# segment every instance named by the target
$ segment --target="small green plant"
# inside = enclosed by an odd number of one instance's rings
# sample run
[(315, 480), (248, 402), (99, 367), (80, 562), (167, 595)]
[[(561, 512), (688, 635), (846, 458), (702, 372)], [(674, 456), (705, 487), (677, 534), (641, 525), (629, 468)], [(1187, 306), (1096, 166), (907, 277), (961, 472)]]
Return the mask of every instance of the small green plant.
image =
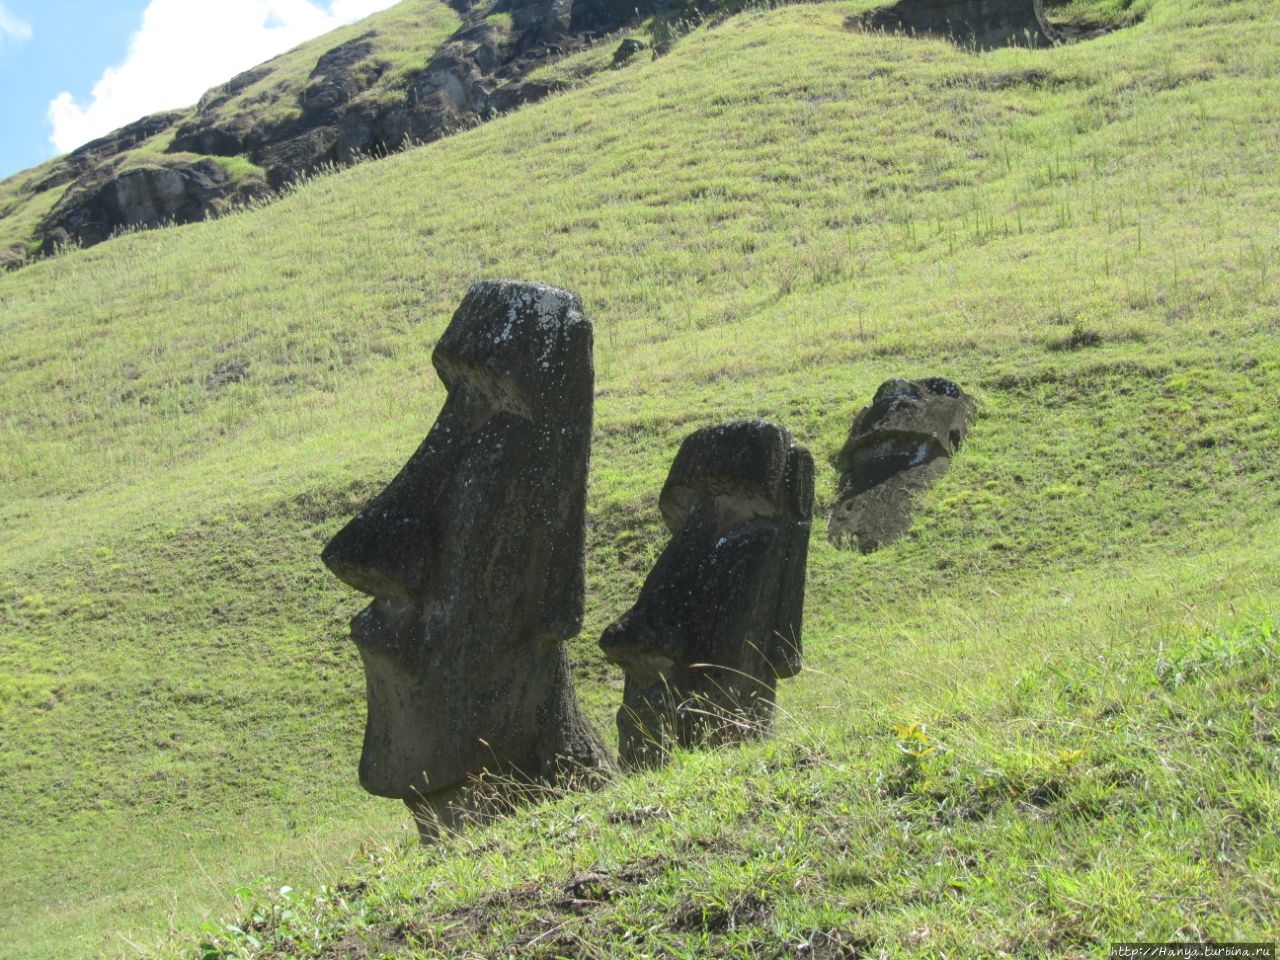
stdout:
[(910, 764), (918, 765), (927, 757), (936, 752), (937, 748), (927, 733), (927, 727), (923, 724), (913, 722), (909, 724), (895, 725), (891, 728), (895, 735), (897, 748)]
[(1280, 632), (1271, 616), (1229, 631), (1210, 631), (1167, 645), (1161, 644), (1155, 668), (1155, 675), (1160, 684), (1167, 688), (1177, 687), (1206, 674), (1224, 671), (1243, 664), (1280, 664)]
[(303, 895), (287, 885), (264, 893), (247, 886), (238, 887), (232, 893), (236, 905), (236, 918), (207, 923), (201, 927), (202, 938), (198, 947), (200, 960), (244, 960), (261, 955), (276, 956), (314, 956), (349, 926), (359, 927), (363, 915), (360, 909), (350, 910), (348, 891), (336, 891), (322, 884), (313, 894)]
[(931, 780), (930, 773), (929, 759), (938, 753), (938, 744), (930, 737), (924, 724), (915, 722), (904, 724), (896, 724), (891, 727), (899, 757), (899, 766), (896, 780), (897, 788), (901, 790), (919, 790), (926, 789)]

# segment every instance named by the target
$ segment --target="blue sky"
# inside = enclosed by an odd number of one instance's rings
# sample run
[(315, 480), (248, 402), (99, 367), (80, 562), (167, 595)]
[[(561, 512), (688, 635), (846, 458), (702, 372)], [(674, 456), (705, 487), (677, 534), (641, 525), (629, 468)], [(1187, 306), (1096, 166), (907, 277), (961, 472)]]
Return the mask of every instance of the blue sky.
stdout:
[(194, 103), (206, 89), (305, 40), (395, 4), (397, 0), (141, 0), (0, 0), (0, 179), (26, 169), (147, 114)]

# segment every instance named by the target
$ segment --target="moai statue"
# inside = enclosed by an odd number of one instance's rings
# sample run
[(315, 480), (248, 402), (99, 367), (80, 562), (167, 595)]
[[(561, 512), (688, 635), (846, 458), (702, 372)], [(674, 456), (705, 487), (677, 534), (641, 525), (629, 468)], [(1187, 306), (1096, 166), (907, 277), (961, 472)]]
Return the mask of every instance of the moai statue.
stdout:
[(393, 481), (328, 543), (321, 559), (340, 580), (374, 598), (350, 625), (366, 672), (368, 717), (359, 769), (360, 784), (372, 794), (404, 800), (414, 813), (424, 840), (470, 816), (491, 812), (496, 790), (505, 785), (509, 798), (538, 785), (562, 786), (603, 777), (614, 765), (609, 753), (580, 711), (573, 689), (565, 641), (581, 632), (584, 600), (585, 499), (593, 407), (592, 328), (575, 293), (537, 284), (485, 280), (472, 286), (435, 348), (432, 361), (449, 394), (430, 432)]
[(741, 421), (697, 431), (684, 440), (659, 498), (661, 514), (673, 537), (650, 573), (634, 606), (605, 630), (599, 643), (607, 656), (625, 670), (624, 703), (618, 714), (620, 760), (633, 768), (660, 765), (673, 747), (730, 742), (761, 737), (773, 723), (776, 680), (793, 676), (801, 669), (801, 624), (813, 496), (814, 464), (807, 449), (793, 444), (788, 430), (764, 421)]
[(856, 545), (862, 553), (869, 553), (900, 538), (911, 525), (917, 495), (932, 486), (949, 468), (951, 458), (959, 449), (977, 412), (973, 399), (951, 380), (936, 377), (915, 381), (892, 379), (880, 385), (871, 403), (858, 414), (836, 462), (841, 474), (838, 497), (828, 516), (828, 538), (836, 546)]
[(946, 37), (965, 46), (983, 50), (1013, 45), (1028, 46), (1046, 46), (1059, 42), (1062, 36), (1046, 21), (1043, 0), (898, 0), (894, 4), (877, 8), (861, 16), (861, 23), (871, 29)]

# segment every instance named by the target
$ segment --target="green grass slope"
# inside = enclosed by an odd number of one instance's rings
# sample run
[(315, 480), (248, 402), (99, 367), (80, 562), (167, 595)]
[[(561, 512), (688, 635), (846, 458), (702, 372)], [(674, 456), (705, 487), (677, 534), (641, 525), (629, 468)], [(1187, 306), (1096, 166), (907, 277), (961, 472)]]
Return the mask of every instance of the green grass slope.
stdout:
[[(1276, 939), (1279, 923), (1276, 637), (1280, 418), (1280, 16), (1268, 0), (1153, 0), (1141, 23), (1084, 45), (975, 55), (942, 42), (853, 33), (844, 20), (870, 3), (855, 0), (743, 15), (564, 95), (451, 139), (300, 186), (278, 204), (217, 222), (127, 237), (0, 276), (0, 958), (135, 955), (175, 930), (174, 956), (621, 956), (1096, 955), (1113, 939)], [(597, 404), (590, 505), (587, 627), (573, 649), (584, 702), (609, 732), (621, 685), (593, 646), (601, 628), (628, 606), (663, 543), (655, 497), (681, 438), (699, 425), (756, 415), (787, 424), (819, 460), (818, 501), (806, 606), (807, 673), (783, 686), (778, 740), (765, 746), (681, 757), (670, 771), (550, 805), (421, 854), (397, 805), (363, 796), (356, 783), (364, 682), (345, 622), (362, 604), (317, 564), (319, 547), (416, 447), (444, 396), (430, 365), (431, 346), (471, 280), (485, 275), (546, 280), (579, 290), (596, 324)], [(887, 376), (952, 376), (978, 398), (981, 418), (905, 541), (869, 557), (832, 550), (819, 519), (835, 493), (833, 458), (857, 409)]]

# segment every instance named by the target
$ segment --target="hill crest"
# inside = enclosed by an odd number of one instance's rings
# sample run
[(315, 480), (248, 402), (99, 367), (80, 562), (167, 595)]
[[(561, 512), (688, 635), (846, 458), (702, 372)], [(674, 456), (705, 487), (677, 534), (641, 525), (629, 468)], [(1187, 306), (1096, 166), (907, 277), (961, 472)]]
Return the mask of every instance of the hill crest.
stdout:
[[(465, 0), (406, 0), (394, 8), (309, 43), (240, 74), (205, 93), (193, 108), (150, 115), (0, 184), (0, 266), (11, 269), (68, 247), (96, 245), (123, 230), (200, 221), (270, 198), (288, 184), (319, 170), (345, 166), (440, 138), (538, 100), (606, 66), (615, 66), (652, 44), (660, 52), (675, 33), (705, 18), (721, 18), (745, 6), (740, 0), (496, 0), (472, 4)], [(1060, 34), (1046, 22), (1042, 0), (901, 0), (870, 12), (863, 20), (866, 29), (947, 36), (982, 49), (1010, 43), (1050, 43)], [(607, 58), (596, 57), (567, 77), (547, 70), (556, 61), (628, 32), (635, 32)], [(651, 36), (639, 40), (642, 24)]]

